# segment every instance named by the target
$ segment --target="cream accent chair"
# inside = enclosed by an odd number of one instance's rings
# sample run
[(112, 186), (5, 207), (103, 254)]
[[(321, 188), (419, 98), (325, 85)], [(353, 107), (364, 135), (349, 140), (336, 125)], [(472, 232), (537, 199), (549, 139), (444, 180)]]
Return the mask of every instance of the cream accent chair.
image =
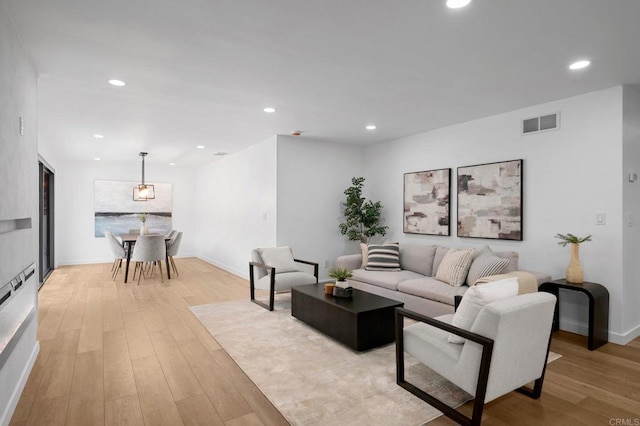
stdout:
[[(295, 286), (318, 283), (318, 263), (293, 258), (292, 250), (288, 247), (277, 247), (275, 248), (266, 248), (252, 249), (251, 254), (252, 259), (249, 263), (250, 283), (250, 300), (270, 311), (274, 311), (274, 303), (275, 293), (288, 291)], [(255, 288), (269, 290), (269, 305), (255, 299)], [(253, 268), (258, 268), (255, 274)]]
[(112, 279), (115, 281), (118, 273), (121, 268), (123, 259), (127, 257), (124, 249), (120, 241), (109, 231), (105, 231), (105, 236), (109, 245), (110, 249), (111, 249), (115, 259), (112, 265), (111, 273), (112, 275)]
[[(436, 408), (458, 423), (465, 425), (480, 425), (484, 404), (512, 391), (517, 390), (535, 399), (540, 398), (551, 337), (551, 330), (556, 299), (553, 295), (541, 292), (510, 297), (487, 304), (480, 311), (469, 331), (451, 325), (453, 314), (431, 318), (400, 308), (396, 308), (396, 352), (397, 384)], [(405, 351), (433, 370), (470, 394), (475, 398), (472, 417), (467, 417), (405, 380), (404, 373), (404, 355)], [(467, 339), (464, 344), (448, 343), (449, 332)], [(404, 317), (419, 321), (403, 328)], [(535, 382), (532, 390), (523, 387), (530, 382)]]
[[(166, 245), (164, 239), (165, 237), (161, 235), (139, 235), (133, 248), (133, 252), (130, 260), (136, 262), (134, 272), (134, 280), (137, 271), (138, 273), (138, 285), (142, 276), (149, 272), (151, 277), (153, 272), (153, 268), (157, 265), (160, 272), (162, 282), (164, 282), (161, 263), (166, 257)], [(147, 269), (150, 271), (145, 271)]]

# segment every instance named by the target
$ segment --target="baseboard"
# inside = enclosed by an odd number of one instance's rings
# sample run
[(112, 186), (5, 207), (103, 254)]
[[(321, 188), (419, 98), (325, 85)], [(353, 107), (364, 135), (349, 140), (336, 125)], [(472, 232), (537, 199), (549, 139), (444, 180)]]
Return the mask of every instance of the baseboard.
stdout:
[(112, 258), (99, 258), (97, 259), (93, 259), (71, 260), (63, 260), (57, 263), (57, 267), (64, 266), (82, 265), (89, 264), (94, 264), (113, 263), (114, 259)]
[(636, 338), (640, 336), (640, 324), (630, 330), (624, 333), (615, 333), (609, 332), (609, 341), (613, 343), (621, 345), (625, 345)]
[[(639, 325), (624, 333), (616, 333), (609, 330), (608, 337), (609, 342), (620, 345), (625, 345), (640, 335), (640, 325)], [(561, 319), (560, 324), (560, 329), (566, 331), (586, 336), (588, 335), (588, 325), (585, 323), (579, 323), (571, 320)]]
[(204, 256), (196, 255), (195, 257), (203, 261), (222, 269), (239, 277), (248, 280), (249, 277), (247, 272), (242, 272), (225, 264), (221, 263), (209, 258)]
[(12, 393), (9, 403), (6, 408), (0, 419), (0, 426), (8, 426), (10, 422), (21, 396), (30, 374), (38, 356), (40, 347), (39, 341), (36, 341), (28, 361), (20, 376), (19, 380), (15, 385), (14, 391)]

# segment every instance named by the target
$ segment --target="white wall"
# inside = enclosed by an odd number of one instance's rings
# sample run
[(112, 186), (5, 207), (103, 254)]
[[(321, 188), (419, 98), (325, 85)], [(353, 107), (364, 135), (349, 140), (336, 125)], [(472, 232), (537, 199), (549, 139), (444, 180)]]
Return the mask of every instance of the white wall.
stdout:
[[(546, 272), (556, 278), (564, 277), (570, 254), (568, 248), (558, 247), (555, 233), (593, 234), (593, 241), (582, 245), (581, 256), (586, 280), (603, 284), (610, 291), (610, 336), (612, 340), (624, 343), (629, 340), (628, 327), (623, 327), (622, 224), (622, 87), (616, 87), (440, 129), (369, 147), (366, 152), (366, 176), (373, 189), (372, 197), (381, 200), (386, 210), (390, 232), (387, 239), (426, 244), (435, 243), (450, 246), (477, 246), (488, 244), (495, 250), (515, 250), (520, 252), (520, 268)], [(456, 167), (508, 160), (524, 159), (524, 240), (520, 242), (461, 238), (456, 237)], [(452, 237), (422, 236), (402, 233), (403, 173), (451, 167), (453, 176), (451, 205)], [(562, 294), (561, 327), (586, 332), (586, 297), (581, 294)], [(561, 130), (524, 136), (520, 134), (521, 119), (561, 111)], [(606, 213), (606, 226), (596, 226), (596, 212)]]
[[(640, 288), (640, 225), (640, 180), (629, 182), (628, 175), (631, 171), (640, 174), (640, 92), (630, 87), (625, 86), (623, 93), (623, 165), (622, 176), (624, 192), (623, 205), (624, 271), (624, 308), (623, 329), (631, 335), (640, 335)], [(631, 214), (631, 227), (627, 221), (627, 214)]]
[(200, 168), (197, 172), (197, 181), (198, 195), (196, 204), (198, 237), (197, 248), (198, 257), (243, 277), (248, 277), (248, 266), (251, 248), (274, 246), (276, 242), (277, 209), (276, 204), (276, 149), (277, 139), (275, 136), (233, 154), (228, 155), (209, 165)]
[(351, 177), (363, 175), (364, 169), (364, 148), (357, 146), (325, 142), (287, 136), (278, 136), (277, 177), (278, 181), (277, 190), (277, 245), (293, 247), (296, 258), (314, 261), (320, 263), (320, 278), (326, 278), (327, 269), (325, 265), (334, 266), (337, 255), (352, 251), (357, 247), (357, 243), (350, 242), (339, 233), (338, 225), (341, 221), (341, 202), (345, 199), (344, 190), (351, 185)]
[[(37, 261), (38, 217), (37, 116), (37, 83), (35, 70), (22, 48), (18, 37), (8, 17), (5, 3), (0, 1), (0, 288), (6, 284), (31, 263)], [(0, 425), (8, 425), (40, 348), (36, 338), (37, 319), (36, 280), (32, 279), (9, 298), (0, 309), (0, 359), (4, 360), (0, 368)], [(15, 219), (31, 219), (32, 225), (31, 229), (15, 229)], [(13, 333), (22, 323), (25, 332), (17, 337)], [(24, 119), (24, 135), (20, 134), (19, 116)], [(35, 313), (29, 323), (23, 318), (30, 311)]]
[[(113, 256), (104, 238), (94, 237), (94, 180), (140, 181), (141, 162), (131, 162), (121, 163), (88, 161), (84, 162), (70, 161), (62, 161), (57, 164), (55, 177), (56, 181), (55, 244), (55, 259), (57, 265), (108, 262), (113, 262)], [(184, 232), (179, 256), (192, 256), (196, 254), (197, 229), (196, 224), (196, 204), (197, 194), (195, 184), (195, 171), (188, 168), (155, 165), (146, 163), (146, 182), (172, 183), (173, 197), (172, 227)]]

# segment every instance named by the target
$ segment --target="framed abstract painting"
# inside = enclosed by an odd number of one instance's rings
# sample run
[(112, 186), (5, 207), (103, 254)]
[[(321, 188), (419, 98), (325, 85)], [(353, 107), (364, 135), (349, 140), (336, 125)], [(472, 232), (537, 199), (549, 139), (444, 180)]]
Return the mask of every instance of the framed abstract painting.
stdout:
[(107, 229), (116, 235), (128, 234), (131, 229), (137, 229), (141, 228), (140, 213), (146, 213), (147, 225), (150, 233), (165, 235), (172, 229), (172, 184), (154, 183), (155, 189), (155, 199), (143, 202), (132, 201), (132, 188), (140, 182), (127, 181), (95, 180), (94, 185), (94, 204), (95, 208), (94, 219), (94, 227), (95, 237), (104, 237), (104, 233)]
[(464, 237), (522, 241), (523, 183), (522, 179), (523, 159), (462, 167), (458, 167), (457, 186), (457, 236)]
[(450, 236), (450, 184), (451, 168), (443, 169), (408, 173), (404, 173), (404, 198), (403, 229), (404, 233)]

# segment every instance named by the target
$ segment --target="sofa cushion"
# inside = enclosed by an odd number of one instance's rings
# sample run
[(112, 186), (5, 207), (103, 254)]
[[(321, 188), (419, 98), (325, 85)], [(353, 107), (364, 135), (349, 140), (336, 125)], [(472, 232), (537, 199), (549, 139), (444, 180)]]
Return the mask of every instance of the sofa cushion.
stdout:
[(433, 274), (433, 263), (436, 250), (436, 246), (430, 245), (404, 245), (400, 245), (400, 265), (402, 270), (407, 270), (431, 277)]
[(420, 278), (403, 281), (398, 284), (398, 291), (404, 293), (436, 301), (454, 306), (454, 297), (458, 295), (462, 295), (467, 291), (468, 287), (466, 286), (455, 287), (431, 277), (424, 277)]
[(436, 278), (451, 285), (456, 287), (461, 286), (465, 282), (469, 268), (473, 259), (473, 255), (474, 249), (466, 249), (460, 250), (452, 247), (441, 262), (436, 273)]
[(491, 254), (493, 253), (489, 246), (488, 245), (484, 245), (484, 246), (475, 249), (473, 255), (473, 260), (477, 259), (478, 257), (483, 256), (487, 254)]
[[(462, 300), (452, 320), (452, 325), (469, 331), (480, 311), (484, 306), (495, 301), (518, 295), (518, 283), (517, 278), (513, 277), (469, 288)], [(451, 343), (462, 344), (467, 340), (452, 333), (447, 340)]]
[(383, 244), (368, 244), (368, 253), (367, 264), (365, 269), (371, 271), (400, 271), (399, 248), (399, 243), (385, 243)]
[(511, 260), (499, 257), (490, 252), (474, 259), (469, 269), (466, 282), (470, 286), (475, 285), (477, 280), (483, 277), (499, 274), (507, 267)]
[(374, 285), (392, 290), (398, 290), (398, 283), (404, 281), (423, 277), (422, 275), (411, 271), (392, 271), (388, 272), (372, 271), (358, 269), (353, 271), (353, 276), (349, 279)]

